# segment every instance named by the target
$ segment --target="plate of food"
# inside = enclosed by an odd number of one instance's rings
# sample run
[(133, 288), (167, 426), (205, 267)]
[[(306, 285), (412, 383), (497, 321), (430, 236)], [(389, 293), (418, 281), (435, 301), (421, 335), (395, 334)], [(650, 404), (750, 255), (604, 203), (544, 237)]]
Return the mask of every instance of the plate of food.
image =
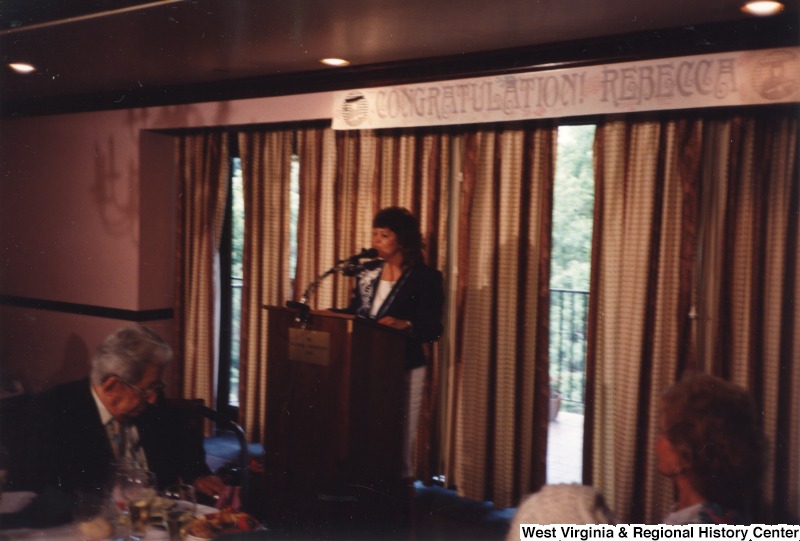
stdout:
[(247, 513), (225, 510), (203, 515), (191, 521), (186, 528), (186, 541), (206, 541), (213, 540), (224, 534), (243, 533), (255, 531), (261, 527), (259, 521)]

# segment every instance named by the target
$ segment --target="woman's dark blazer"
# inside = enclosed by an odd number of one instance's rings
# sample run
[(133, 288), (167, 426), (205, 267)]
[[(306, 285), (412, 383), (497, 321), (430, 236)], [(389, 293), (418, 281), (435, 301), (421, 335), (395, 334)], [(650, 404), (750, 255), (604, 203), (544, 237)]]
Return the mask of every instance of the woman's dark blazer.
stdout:
[[(406, 368), (413, 368), (426, 365), (428, 361), (422, 345), (438, 340), (443, 330), (442, 315), (444, 301), (443, 280), (441, 272), (423, 264), (417, 264), (405, 270), (374, 319), (390, 316), (397, 319), (411, 321), (412, 327), (406, 353)], [(364, 271), (360, 274), (349, 305), (346, 311), (353, 314), (368, 317), (383, 265), (376, 269)]]

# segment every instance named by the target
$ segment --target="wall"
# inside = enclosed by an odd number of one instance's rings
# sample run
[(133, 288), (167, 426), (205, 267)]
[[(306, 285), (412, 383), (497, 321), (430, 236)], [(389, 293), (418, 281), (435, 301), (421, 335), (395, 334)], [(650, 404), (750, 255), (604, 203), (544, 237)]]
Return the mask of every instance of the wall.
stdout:
[(331, 118), (331, 94), (321, 93), (296, 96), (13, 119), (4, 119), (0, 143), (0, 293), (6, 302), (0, 304), (0, 373), (20, 379), (28, 390), (36, 391), (85, 375), (92, 350), (108, 332), (133, 320), (151, 325), (171, 340), (172, 323), (158, 316), (173, 305), (175, 214), (175, 186), (174, 137), (157, 131), (214, 126), (229, 126)]

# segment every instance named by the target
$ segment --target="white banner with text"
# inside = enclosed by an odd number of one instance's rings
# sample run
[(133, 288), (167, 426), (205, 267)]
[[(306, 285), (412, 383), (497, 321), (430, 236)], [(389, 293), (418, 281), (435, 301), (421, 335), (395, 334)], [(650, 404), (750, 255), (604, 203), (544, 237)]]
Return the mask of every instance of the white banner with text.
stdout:
[(333, 128), (341, 130), (465, 124), (660, 110), (799, 102), (800, 98), (800, 47), (711, 54), (551, 70), (427, 83), (334, 92)]

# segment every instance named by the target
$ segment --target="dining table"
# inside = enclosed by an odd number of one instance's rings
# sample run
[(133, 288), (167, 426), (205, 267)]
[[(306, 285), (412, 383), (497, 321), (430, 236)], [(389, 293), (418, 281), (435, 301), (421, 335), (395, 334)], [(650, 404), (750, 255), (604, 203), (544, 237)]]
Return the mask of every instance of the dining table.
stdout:
[[(72, 522), (44, 528), (20, 528), (0, 529), (0, 541), (17, 541), (30, 540), (53, 541), (84, 541), (84, 537), (79, 530), (77, 523)], [(33, 492), (20, 491), (16, 492), (3, 492), (0, 498), (0, 516), (19, 512), (34, 500), (37, 495)], [(164, 529), (156, 527), (149, 527), (140, 541), (170, 541), (168, 532)], [(216, 508), (198, 504), (196, 512), (197, 516), (215, 512)], [(128, 536), (113, 536), (101, 541), (126, 541)]]
[[(77, 524), (70, 523), (48, 528), (26, 528), (6, 530), (0, 531), (0, 541), (19, 541), (26, 540), (59, 541), (84, 541), (84, 536), (79, 532)], [(170, 541), (168, 531), (150, 528), (140, 541)], [(129, 538), (125, 537), (110, 537), (102, 541), (123, 541)]]

